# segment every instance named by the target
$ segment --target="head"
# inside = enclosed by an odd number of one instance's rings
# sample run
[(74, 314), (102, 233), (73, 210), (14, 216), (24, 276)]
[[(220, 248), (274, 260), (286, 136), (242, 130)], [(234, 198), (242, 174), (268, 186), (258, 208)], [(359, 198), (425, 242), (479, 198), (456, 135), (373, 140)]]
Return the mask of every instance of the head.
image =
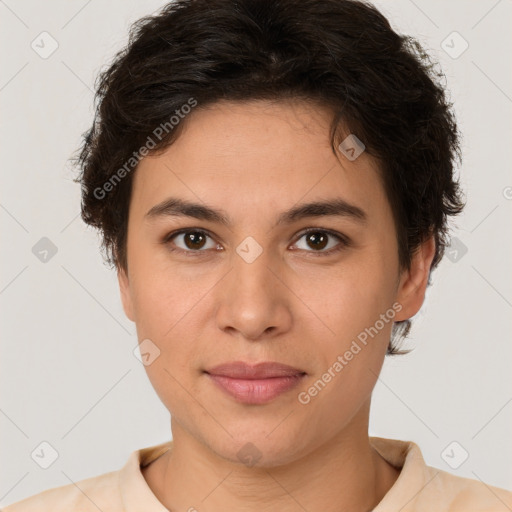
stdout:
[[(434, 65), (413, 38), (398, 34), (371, 4), (349, 0), (260, 1), (179, 0), (132, 26), (129, 43), (99, 77), (95, 123), (85, 136), (80, 155), (83, 220), (101, 230), (106, 258), (117, 270), (125, 313), (136, 324), (139, 341), (150, 339), (161, 355), (145, 368), (160, 398), (180, 424), (227, 456), (233, 456), (233, 441), (256, 440), (282, 461), (291, 459), (296, 439), (309, 440), (309, 447), (343, 428), (368, 401), (386, 355), (400, 354), (399, 341), (406, 337), (447, 243), (448, 217), (460, 213), (464, 205), (453, 168), (460, 155), (457, 126)], [(323, 379), (322, 390), (283, 395), (265, 406), (237, 405), (211, 387), (204, 373), (209, 367), (231, 360), (284, 362), (306, 372), (303, 391)], [(279, 409), (287, 402), (298, 411), (271, 439), (265, 435), (275, 427)], [(197, 404), (215, 404), (216, 423)], [(219, 437), (213, 426), (218, 423), (232, 436)], [(321, 377), (331, 368), (329, 383)]]

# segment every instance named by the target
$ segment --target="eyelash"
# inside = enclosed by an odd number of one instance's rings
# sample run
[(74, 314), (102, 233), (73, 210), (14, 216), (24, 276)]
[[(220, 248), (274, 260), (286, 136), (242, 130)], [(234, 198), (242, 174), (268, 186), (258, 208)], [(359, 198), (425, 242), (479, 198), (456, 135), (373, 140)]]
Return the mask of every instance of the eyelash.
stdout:
[[(326, 234), (337, 239), (340, 243), (335, 247), (327, 251), (305, 251), (309, 253), (312, 253), (313, 257), (321, 256), (329, 256), (351, 246), (352, 244), (350, 239), (344, 235), (327, 229), (315, 228), (307, 228), (306, 230), (302, 231), (294, 243), (297, 243), (301, 238), (310, 233), (319, 233)], [(193, 232), (208, 236), (213, 240), (214, 238), (209, 232), (198, 228), (185, 228), (170, 233), (165, 236), (161, 242), (163, 245), (170, 246), (172, 239), (181, 234)], [(201, 256), (208, 252), (208, 250), (186, 250), (179, 248), (167, 247), (172, 252), (179, 252), (184, 253), (188, 257), (194, 257)]]

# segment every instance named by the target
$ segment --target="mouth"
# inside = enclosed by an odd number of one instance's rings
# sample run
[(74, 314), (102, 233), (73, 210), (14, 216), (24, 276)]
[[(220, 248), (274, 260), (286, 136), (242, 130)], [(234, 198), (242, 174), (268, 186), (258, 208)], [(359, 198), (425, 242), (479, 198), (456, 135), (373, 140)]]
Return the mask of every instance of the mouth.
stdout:
[(297, 386), (303, 379), (307, 375), (305, 371), (284, 364), (271, 362), (265, 362), (253, 365), (240, 361), (236, 361), (216, 366), (204, 372), (217, 387), (240, 403), (258, 405), (267, 403)]

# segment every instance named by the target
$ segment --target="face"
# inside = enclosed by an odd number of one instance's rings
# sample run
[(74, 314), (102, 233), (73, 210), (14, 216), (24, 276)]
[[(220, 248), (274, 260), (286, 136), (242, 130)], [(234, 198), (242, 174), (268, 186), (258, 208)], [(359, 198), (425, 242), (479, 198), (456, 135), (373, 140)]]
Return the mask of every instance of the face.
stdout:
[[(134, 175), (127, 241), (128, 272), (118, 272), (125, 314), (136, 323), (138, 338), (149, 350), (148, 377), (178, 427), (225, 459), (240, 462), (240, 450), (252, 443), (265, 465), (290, 462), (339, 436), (365, 429), (371, 394), (384, 359), (394, 321), (411, 318), (421, 307), (434, 248), (432, 240), (415, 255), (410, 271), (399, 273), (395, 225), (376, 162), (364, 152), (354, 160), (332, 153), (329, 140), (329, 111), (303, 102), (253, 102), (246, 103), (224, 102), (191, 113), (179, 138), (162, 155), (143, 158)], [(233, 361), (282, 363), (303, 371), (292, 387), (261, 403), (251, 403), (225, 392), (206, 371), (217, 365)], [(183, 215), (167, 202), (171, 198), (192, 203), (217, 211), (217, 216), (195, 207)], [(336, 207), (300, 209), (304, 204), (338, 202)]]

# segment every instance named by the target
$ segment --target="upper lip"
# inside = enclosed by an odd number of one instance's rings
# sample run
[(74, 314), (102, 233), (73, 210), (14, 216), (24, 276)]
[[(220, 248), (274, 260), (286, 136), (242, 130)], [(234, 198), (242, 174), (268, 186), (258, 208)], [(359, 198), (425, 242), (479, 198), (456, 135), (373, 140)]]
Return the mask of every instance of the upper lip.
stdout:
[(256, 364), (251, 364), (241, 361), (235, 361), (221, 364), (206, 370), (206, 373), (210, 374), (242, 379), (262, 379), (276, 377), (281, 377), (298, 375), (307, 373), (304, 371), (285, 364), (274, 362), (263, 362)]

